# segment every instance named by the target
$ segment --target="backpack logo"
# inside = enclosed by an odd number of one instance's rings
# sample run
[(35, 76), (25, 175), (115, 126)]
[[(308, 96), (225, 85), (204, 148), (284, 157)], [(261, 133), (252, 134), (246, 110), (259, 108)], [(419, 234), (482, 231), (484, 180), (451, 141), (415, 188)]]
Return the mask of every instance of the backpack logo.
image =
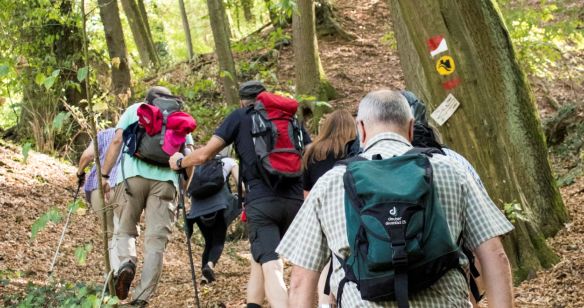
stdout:
[(394, 206), (389, 212), (390, 215), (394, 217), (397, 215), (397, 208)]

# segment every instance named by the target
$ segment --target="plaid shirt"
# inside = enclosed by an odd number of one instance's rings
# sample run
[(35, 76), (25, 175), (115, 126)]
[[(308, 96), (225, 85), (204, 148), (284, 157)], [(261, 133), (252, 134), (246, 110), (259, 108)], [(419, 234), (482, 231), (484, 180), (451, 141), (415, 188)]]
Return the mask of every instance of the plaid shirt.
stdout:
[[(109, 129), (102, 130), (97, 133), (98, 148), (100, 160), (100, 163), (103, 165), (108, 147), (114, 138), (115, 134), (115, 128), (107, 128)], [(94, 165), (86, 179), (84, 187), (84, 191), (88, 193), (96, 189), (97, 189), (97, 175), (96, 166)], [(109, 174), (109, 181), (110, 187), (114, 187), (116, 183), (117, 173), (118, 168), (120, 160), (118, 156), (118, 160), (111, 170)]]
[[(314, 271), (321, 271), (328, 261), (331, 251), (345, 259), (350, 253), (348, 244), (344, 204), (344, 186), (343, 182), (344, 166), (336, 166), (318, 180), (278, 247), (277, 252), (295, 265)], [(484, 189), (480, 188), (466, 169), (453, 159), (442, 155), (435, 155), (430, 159), (434, 173), (434, 184), (436, 188), (448, 222), (451, 237), (456, 241), (461, 234), (465, 246), (473, 250), (488, 239), (510, 232), (514, 228), (491, 200)], [(411, 307), (471, 307), (468, 294), (468, 287), (464, 276), (458, 270), (451, 270), (432, 286), (409, 298)], [(410, 143), (402, 136), (392, 133), (382, 133), (374, 137), (365, 149), (363, 156), (370, 159), (375, 153), (385, 158), (403, 154), (411, 148)], [(370, 302), (362, 300), (355, 283), (349, 282), (344, 287), (342, 302), (343, 307), (397, 307), (396, 302)], [(339, 283), (345, 274), (336, 258), (333, 258), (333, 273), (331, 277), (331, 290), (336, 295)], [(466, 266), (469, 262), (461, 256), (461, 265)]]

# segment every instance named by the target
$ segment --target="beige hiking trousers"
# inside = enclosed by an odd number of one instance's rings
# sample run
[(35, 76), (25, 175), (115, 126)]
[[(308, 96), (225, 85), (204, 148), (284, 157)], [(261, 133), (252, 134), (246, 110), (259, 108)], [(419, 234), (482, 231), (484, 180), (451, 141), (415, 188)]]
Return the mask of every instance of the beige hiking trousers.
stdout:
[[(108, 242), (110, 265), (112, 270), (116, 273), (120, 265), (120, 260), (117, 254), (117, 247), (116, 249), (117, 240), (113, 236), (117, 229), (119, 225), (119, 220), (116, 216), (114, 219), (114, 212), (112, 206), (114, 200), (106, 201), (104, 199), (106, 209), (108, 209), (106, 217), (107, 226), (108, 234)], [(98, 217), (101, 224), (103, 219), (103, 214), (104, 208), (100, 205), (99, 200), (99, 192), (97, 189), (90, 192), (90, 203), (94, 212)]]
[(174, 185), (170, 182), (155, 181), (136, 176), (127, 179), (131, 195), (126, 193), (124, 181), (117, 186), (114, 192), (115, 212), (119, 220), (119, 226), (116, 238), (118, 255), (122, 263), (130, 261), (137, 265), (137, 257), (135, 245), (136, 238), (139, 234), (138, 225), (143, 211), (145, 215), (144, 259), (140, 281), (136, 286), (132, 293), (133, 300), (143, 300), (147, 301), (154, 292), (162, 272), (163, 260), (163, 255), (172, 230), (172, 226), (174, 222), (176, 206), (176, 191)]

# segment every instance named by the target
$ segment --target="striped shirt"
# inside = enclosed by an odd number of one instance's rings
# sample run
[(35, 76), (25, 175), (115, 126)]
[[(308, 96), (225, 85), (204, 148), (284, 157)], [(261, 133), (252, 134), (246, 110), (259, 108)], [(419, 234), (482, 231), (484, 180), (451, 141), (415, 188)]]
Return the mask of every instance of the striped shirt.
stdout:
[[(346, 259), (350, 253), (345, 219), (343, 175), (346, 166), (336, 166), (318, 180), (278, 247), (277, 252), (297, 266), (314, 271), (321, 271), (333, 251), (336, 255)], [(461, 234), (464, 245), (473, 250), (489, 239), (510, 232), (513, 227), (491, 200), (484, 190), (480, 188), (466, 169), (453, 159), (443, 155), (435, 155), (430, 159), (434, 174), (434, 184), (446, 217), (452, 239), (456, 242)], [(468, 287), (464, 276), (458, 270), (451, 270), (432, 286), (409, 297), (410, 307), (471, 307), (469, 300)], [(362, 156), (369, 159), (375, 154), (380, 154), (384, 158), (400, 155), (412, 148), (409, 142), (401, 136), (393, 133), (383, 133), (374, 137), (368, 144)], [(396, 301), (372, 302), (362, 300), (356, 285), (350, 281), (344, 288), (342, 302), (343, 307), (397, 307)], [(331, 278), (331, 289), (333, 294), (337, 294), (339, 283), (345, 275), (340, 263), (333, 257), (333, 272)], [(461, 256), (461, 265), (466, 266), (469, 262)]]
[[(97, 133), (98, 148), (99, 154), (100, 163), (103, 164), (105, 159), (106, 152), (115, 135), (115, 128), (107, 128), (109, 129), (102, 130)], [(87, 193), (89, 193), (97, 188), (97, 175), (96, 166), (94, 165), (91, 170), (87, 178), (85, 183), (84, 190)], [(110, 187), (114, 187), (116, 183), (117, 173), (118, 168), (120, 159), (118, 159), (116, 163), (111, 170), (109, 174), (109, 181)]]

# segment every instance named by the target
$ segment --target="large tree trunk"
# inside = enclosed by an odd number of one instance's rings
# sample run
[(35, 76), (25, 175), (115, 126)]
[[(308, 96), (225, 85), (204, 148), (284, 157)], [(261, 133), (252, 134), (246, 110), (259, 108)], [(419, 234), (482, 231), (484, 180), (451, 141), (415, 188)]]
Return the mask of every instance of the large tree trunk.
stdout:
[(183, 29), (185, 33), (185, 37), (187, 46), (188, 55), (190, 60), (194, 59), (194, 55), (192, 41), (189, 23), (185, 7), (184, 0), (179, 0), (179, 6), (183, 25)]
[(100, 14), (104, 29), (109, 56), (111, 61), (112, 79), (112, 91), (116, 98), (117, 107), (126, 107), (130, 93), (131, 79), (127, 53), (117, 2), (109, 0), (98, 0)]
[(135, 0), (121, 0), (122, 5), (130, 26), (131, 31), (139, 53), (142, 65), (148, 67), (159, 67), (160, 63), (158, 56), (145, 21), (146, 16), (142, 16), (138, 5)]
[(207, 0), (208, 11), (215, 44), (215, 50), (219, 64), (220, 74), (222, 80), (225, 99), (227, 103), (237, 105), (239, 101), (236, 71), (230, 45), (229, 34), (227, 31), (226, 22), (225, 18), (226, 14), (222, 0)]
[(337, 35), (342, 38), (346, 40), (353, 40), (357, 38), (357, 36), (345, 30), (338, 22), (334, 11), (334, 7), (331, 1), (327, 0), (317, 0), (316, 3), (316, 29), (319, 36), (333, 35)]
[(320, 100), (327, 101), (335, 96), (335, 91), (327, 80), (319, 58), (317, 39), (315, 33), (315, 23), (314, 4), (313, 0), (297, 0), (297, 9), (293, 16), (293, 40), (295, 64), (295, 70), (296, 92), (300, 95), (313, 96)]
[[(447, 143), (470, 160), (481, 176), (492, 198), (502, 207), (506, 203), (520, 203), (528, 220), (516, 220), (516, 229), (504, 242), (515, 272), (516, 283), (543, 267), (548, 267), (557, 259), (545, 241), (545, 236), (551, 236), (561, 228), (568, 217), (549, 165), (544, 137), (529, 85), (517, 62), (508, 32), (494, 2), (490, 0), (460, 1), (444, 0), (439, 1), (427, 0), (416, 1), (390, 0), (391, 10), (401, 63), (408, 88), (423, 98), (433, 111), (451, 93), (460, 101), (460, 107), (441, 129)], [(446, 39), (448, 50), (431, 57), (427, 41), (437, 35), (441, 35)], [(450, 75), (441, 76), (436, 68), (442, 56), (451, 56), (456, 66), (449, 68)]]

